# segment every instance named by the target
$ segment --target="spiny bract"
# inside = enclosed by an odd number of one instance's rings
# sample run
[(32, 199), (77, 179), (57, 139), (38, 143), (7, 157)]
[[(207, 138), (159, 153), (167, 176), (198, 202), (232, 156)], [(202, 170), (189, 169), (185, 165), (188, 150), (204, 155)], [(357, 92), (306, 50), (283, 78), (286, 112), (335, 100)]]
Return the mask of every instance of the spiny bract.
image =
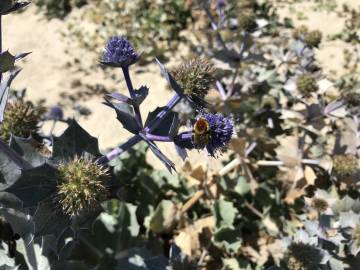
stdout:
[(180, 85), (184, 89), (184, 94), (193, 97), (201, 99), (205, 97), (209, 90), (211, 85), (214, 81), (214, 69), (213, 64), (204, 59), (198, 58), (194, 58), (184, 62), (178, 67), (174, 69), (171, 73), (175, 79)]
[(68, 163), (61, 164), (59, 167), (59, 175), (60, 180), (58, 186), (58, 201), (64, 213), (71, 215), (79, 215), (82, 211), (90, 210), (90, 208), (107, 198), (107, 189), (105, 185), (108, 178), (108, 171), (104, 167), (89, 159), (85, 158), (76, 158)]

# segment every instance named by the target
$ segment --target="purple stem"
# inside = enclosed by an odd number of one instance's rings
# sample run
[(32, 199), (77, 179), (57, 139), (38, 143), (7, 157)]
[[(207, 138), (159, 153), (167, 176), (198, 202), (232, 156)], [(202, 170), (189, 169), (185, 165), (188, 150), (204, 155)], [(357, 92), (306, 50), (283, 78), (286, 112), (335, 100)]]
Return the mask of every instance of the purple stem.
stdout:
[[(162, 111), (157, 114), (156, 118), (152, 121), (150, 123), (144, 130), (144, 133), (148, 133), (151, 132), (157, 128), (162, 121), (180, 101), (181, 99), (180, 95), (175, 94), (168, 103)], [(143, 139), (138, 135), (135, 135), (126, 142), (113, 150), (107, 154), (101, 157), (98, 161), (99, 164), (105, 164), (125, 152)]]
[(101, 157), (98, 161), (98, 163), (103, 165), (106, 164), (131, 148), (136, 144), (142, 140), (140, 136), (138, 135), (134, 135), (136, 136), (131, 137), (128, 141), (116, 148), (107, 154)]
[[(131, 98), (133, 99), (136, 97), (135, 90), (134, 90), (130, 76), (129, 69), (128, 67), (124, 67), (126, 68), (122, 68), (124, 76)], [(137, 122), (140, 127), (143, 127), (139, 106), (134, 104), (133, 106), (135, 114), (135, 117)]]
[(172, 142), (173, 140), (167, 136), (162, 136), (151, 134), (147, 133), (149, 134), (146, 134), (146, 136), (149, 140), (154, 141), (168, 142)]

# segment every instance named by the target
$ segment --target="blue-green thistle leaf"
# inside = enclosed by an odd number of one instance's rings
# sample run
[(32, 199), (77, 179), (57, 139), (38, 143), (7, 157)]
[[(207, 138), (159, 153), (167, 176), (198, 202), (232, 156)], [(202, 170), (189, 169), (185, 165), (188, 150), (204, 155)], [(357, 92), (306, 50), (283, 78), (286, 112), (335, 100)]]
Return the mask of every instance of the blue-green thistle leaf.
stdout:
[(13, 56), (10, 52), (6, 51), (5, 51), (1, 53), (0, 54), (0, 73), (3, 73), (8, 71), (14, 68), (15, 60), (15, 56)]
[(39, 143), (30, 137), (25, 139), (23, 138), (15, 137), (13, 136), (10, 141), (10, 148), (11, 148), (16, 152), (26, 161), (34, 167), (40, 166), (41, 165), (45, 163), (46, 159), (46, 158), (39, 153), (39, 149), (36, 148), (37, 145), (39, 148)]
[(69, 126), (60, 137), (53, 137), (53, 158), (57, 160), (68, 160), (72, 159), (76, 156), (81, 156), (86, 153), (90, 154), (94, 156), (100, 156), (97, 138), (93, 137), (86, 131), (74, 120), (72, 120)]
[(6, 78), (2, 80), (0, 88), (0, 123), (3, 122), (5, 109), (7, 103), (9, 91), (10, 87), (12, 82), (18, 74), (19, 74), (20, 70), (15, 70), (9, 73), (11, 74)]
[(31, 207), (36, 206), (41, 201), (47, 198), (55, 192), (57, 183), (57, 170), (47, 164), (31, 169), (22, 171), (21, 176), (14, 184), (7, 189), (5, 191), (13, 194), (23, 201), (24, 207)]
[[(141, 128), (142, 127), (139, 127), (135, 118), (134, 112), (132, 108), (128, 104), (124, 103), (114, 103), (109, 100), (106, 97), (105, 100), (104, 104), (112, 108), (116, 111), (117, 117), (117, 118), (123, 126), (126, 129), (130, 132), (134, 134), (137, 134)], [(120, 96), (117, 97), (120, 98)]]
[[(177, 113), (173, 112), (171, 112), (167, 114), (165, 118), (163, 118), (161, 123), (156, 129), (151, 132), (151, 134), (155, 135), (164, 136), (169, 136), (171, 131), (174, 119), (177, 117)], [(145, 126), (148, 127), (148, 126), (152, 121), (156, 119), (157, 115), (162, 111), (163, 111), (165, 107), (158, 107), (153, 111), (149, 112), (148, 116), (145, 122)]]

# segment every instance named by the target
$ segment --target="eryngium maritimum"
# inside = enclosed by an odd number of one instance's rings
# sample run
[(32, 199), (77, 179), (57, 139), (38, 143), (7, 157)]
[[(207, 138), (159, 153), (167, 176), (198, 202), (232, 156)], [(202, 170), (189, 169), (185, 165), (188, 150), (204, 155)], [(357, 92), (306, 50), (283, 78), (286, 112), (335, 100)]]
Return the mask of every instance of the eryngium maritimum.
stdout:
[(115, 67), (120, 67), (125, 68), (135, 63), (139, 60), (139, 56), (132, 45), (125, 37), (120, 36), (116, 36), (109, 39), (105, 48), (105, 51), (102, 58), (102, 62), (103, 64)]
[(68, 163), (62, 164), (59, 167), (59, 184), (57, 188), (58, 197), (58, 201), (64, 213), (71, 215), (77, 215), (84, 211), (90, 210), (98, 205), (99, 203), (107, 198), (107, 190), (105, 186), (108, 176), (107, 170), (102, 166), (91, 160), (84, 158), (76, 158)]

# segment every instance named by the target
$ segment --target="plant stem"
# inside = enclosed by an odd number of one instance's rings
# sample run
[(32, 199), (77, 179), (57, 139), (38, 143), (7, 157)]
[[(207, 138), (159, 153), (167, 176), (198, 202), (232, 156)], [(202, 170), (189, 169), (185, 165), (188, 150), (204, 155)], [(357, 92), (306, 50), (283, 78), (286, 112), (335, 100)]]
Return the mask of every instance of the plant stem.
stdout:
[[(0, 53), (2, 53), (2, 15), (0, 15)], [(2, 81), (2, 76), (3, 76), (1, 72), (0, 73), (0, 85)]]
[[(135, 135), (126, 142), (113, 150), (107, 154), (101, 157), (98, 161), (98, 163), (103, 165), (109, 162), (129, 149), (142, 140), (142, 139), (139, 135)], [(159, 112), (154, 120), (150, 122), (150, 124), (144, 130), (145, 134), (151, 132), (157, 128), (162, 121), (180, 101), (181, 99), (180, 95), (175, 94), (162, 111)]]
[(146, 136), (149, 140), (154, 141), (168, 142), (172, 142), (173, 140), (167, 136), (162, 136), (151, 134), (147, 133), (149, 134), (146, 134)]
[(139, 135), (135, 135), (126, 142), (113, 150), (107, 154), (101, 157), (98, 161), (98, 163), (102, 165), (106, 164), (117, 157), (131, 148), (136, 144), (142, 140), (140, 136)]
[(182, 98), (177, 94), (175, 94), (170, 100), (163, 110), (159, 112), (155, 118), (149, 123), (145, 129), (145, 132), (148, 133), (154, 131), (165, 118), (172, 110), (181, 100)]
[[(124, 67), (126, 68), (122, 68), (124, 76), (131, 98), (134, 99), (136, 96), (135, 90), (134, 90), (130, 76), (129, 69), (128, 67)], [(140, 111), (139, 106), (134, 104), (133, 107), (134, 107), (135, 117), (138, 124), (141, 128), (143, 127), (141, 115)]]

